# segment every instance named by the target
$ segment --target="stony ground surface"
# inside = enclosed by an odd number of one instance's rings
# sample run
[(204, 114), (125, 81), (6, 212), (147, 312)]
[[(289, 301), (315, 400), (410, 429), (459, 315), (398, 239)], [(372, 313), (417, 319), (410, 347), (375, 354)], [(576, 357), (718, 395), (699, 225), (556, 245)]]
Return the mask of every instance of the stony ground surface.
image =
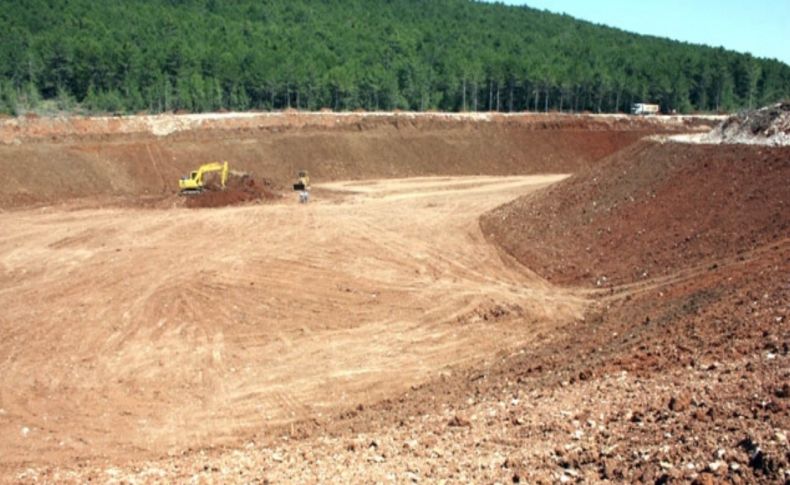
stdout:
[[(788, 480), (788, 350), (758, 350), (734, 361), (701, 360), (648, 376), (622, 370), (559, 380), (538, 369), (526, 367), (528, 350), (494, 364), (492, 369), (462, 376), (464, 392), (429, 397), (430, 386), (402, 399), (421, 401), (420, 410), (369, 429), (359, 422), (385, 410), (360, 408), (344, 421), (348, 428), (329, 432), (318, 429), (306, 435), (283, 429), (280, 435), (251, 440), (236, 448), (193, 451), (163, 459), (120, 466), (88, 463), (66, 468), (30, 468), (14, 476), (21, 481), (87, 481), (141, 483), (156, 481), (176, 481), (204, 483), (290, 483), (296, 481), (336, 483), (360, 482), (379, 483), (577, 483), (605, 481), (639, 483), (695, 482), (774, 483)], [(520, 363), (517, 372), (502, 373), (504, 368)]]

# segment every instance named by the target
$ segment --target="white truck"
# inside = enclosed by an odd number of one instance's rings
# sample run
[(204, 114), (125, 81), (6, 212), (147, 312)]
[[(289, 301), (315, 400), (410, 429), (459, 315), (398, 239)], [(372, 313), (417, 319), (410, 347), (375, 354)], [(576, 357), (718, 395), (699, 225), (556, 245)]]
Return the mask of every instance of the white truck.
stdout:
[(635, 103), (632, 107), (632, 114), (637, 115), (657, 115), (660, 111), (660, 106), (657, 104)]

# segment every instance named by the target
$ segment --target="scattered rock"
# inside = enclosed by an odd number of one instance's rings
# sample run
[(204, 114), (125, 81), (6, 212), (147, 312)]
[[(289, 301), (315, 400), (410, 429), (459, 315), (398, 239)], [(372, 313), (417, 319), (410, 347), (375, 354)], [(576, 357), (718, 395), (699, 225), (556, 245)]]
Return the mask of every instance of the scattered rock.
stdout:
[(413, 472), (409, 471), (407, 471), (404, 475), (407, 479), (414, 483), (416, 483), (420, 481), (420, 479), (419, 475)]
[(716, 481), (714, 476), (709, 473), (703, 473), (691, 483), (694, 485), (716, 485)]
[(779, 398), (785, 399), (789, 397), (790, 397), (790, 386), (788, 383), (784, 383), (779, 387), (777, 387), (774, 393), (775, 396)]
[(448, 425), (452, 427), (467, 427), (471, 426), (471, 422), (468, 418), (461, 414), (456, 414), (449, 420)]
[(719, 474), (721, 472), (726, 470), (727, 469), (727, 465), (725, 462), (717, 460), (708, 464), (708, 469), (711, 473), (715, 474)]
[(684, 392), (671, 397), (668, 405), (669, 409), (675, 412), (680, 412), (684, 411), (688, 409), (691, 403), (691, 397), (689, 393)]
[(618, 474), (615, 468), (614, 461), (606, 459), (601, 462), (600, 469), (600, 474), (602, 478), (609, 480), (615, 480)]
[(369, 458), (369, 461), (376, 463), (381, 463), (385, 461), (385, 458), (381, 455), (374, 455)]

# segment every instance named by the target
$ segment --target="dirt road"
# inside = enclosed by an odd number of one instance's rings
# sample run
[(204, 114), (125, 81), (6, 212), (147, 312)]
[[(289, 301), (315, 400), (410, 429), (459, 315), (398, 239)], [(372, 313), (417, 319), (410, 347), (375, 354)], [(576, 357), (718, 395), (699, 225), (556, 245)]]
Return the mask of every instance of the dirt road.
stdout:
[(281, 204), (202, 210), (156, 210), (126, 209), (70, 211), (52, 208), (0, 213), (0, 423), (0, 466), (14, 468), (25, 462), (57, 463), (73, 458), (153, 455), (243, 439), (246, 434), (264, 432), (267, 426), (316, 417), (390, 396), (463, 365), (490, 358), (533, 339), (540, 331), (580, 316), (586, 302), (573, 292), (554, 287), (500, 253), (486, 242), (478, 226), (478, 215), (524, 193), (560, 180), (562, 176), (420, 178), (327, 184), (324, 188), (349, 192), (344, 198), (301, 206), (290, 200)]

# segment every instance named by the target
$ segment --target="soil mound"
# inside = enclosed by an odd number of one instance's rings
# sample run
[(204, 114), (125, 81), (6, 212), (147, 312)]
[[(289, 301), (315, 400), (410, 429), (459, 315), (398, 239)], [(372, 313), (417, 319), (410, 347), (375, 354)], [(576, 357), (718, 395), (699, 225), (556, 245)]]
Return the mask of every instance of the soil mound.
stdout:
[[(582, 320), (557, 331), (536, 349), (525, 349), (525, 357), (512, 361), (497, 382), (507, 384), (515, 373), (526, 389), (549, 389), (554, 400), (541, 422), (539, 440), (559, 444), (551, 457), (557, 465), (553, 469), (534, 457), (514, 457), (537, 479), (569, 469), (587, 481), (609, 480), (644, 483), (734, 481), (770, 483), (783, 480), (788, 461), (785, 430), (789, 424), (786, 387), (790, 340), (787, 275), (790, 271), (790, 147), (728, 146), (641, 142), (558, 184), (489, 212), (480, 220), (484, 234), (530, 268), (558, 283), (607, 287), (586, 292), (593, 300)], [(581, 410), (567, 419), (551, 420), (557, 408)], [(593, 431), (598, 422), (608, 431), (604, 437)], [(563, 446), (572, 432), (574, 447)], [(532, 430), (512, 435), (524, 439)], [(595, 451), (617, 448), (615, 454)]]
[(643, 280), (748, 251), (790, 236), (790, 147), (729, 146), (658, 143), (645, 141), (619, 152), (600, 164), (588, 168), (540, 193), (524, 197), (491, 212), (480, 219), (485, 234), (530, 268), (557, 283), (602, 286)]
[(235, 205), (266, 200), (273, 200), (280, 197), (273, 182), (267, 179), (256, 180), (252, 174), (231, 174), (224, 189), (215, 182), (206, 184), (206, 190), (199, 194), (188, 196), (185, 205), (189, 208), (205, 208)]
[(790, 145), (790, 100), (779, 103), (756, 110), (743, 112), (729, 118), (701, 139), (704, 143), (735, 143), (786, 146)]

